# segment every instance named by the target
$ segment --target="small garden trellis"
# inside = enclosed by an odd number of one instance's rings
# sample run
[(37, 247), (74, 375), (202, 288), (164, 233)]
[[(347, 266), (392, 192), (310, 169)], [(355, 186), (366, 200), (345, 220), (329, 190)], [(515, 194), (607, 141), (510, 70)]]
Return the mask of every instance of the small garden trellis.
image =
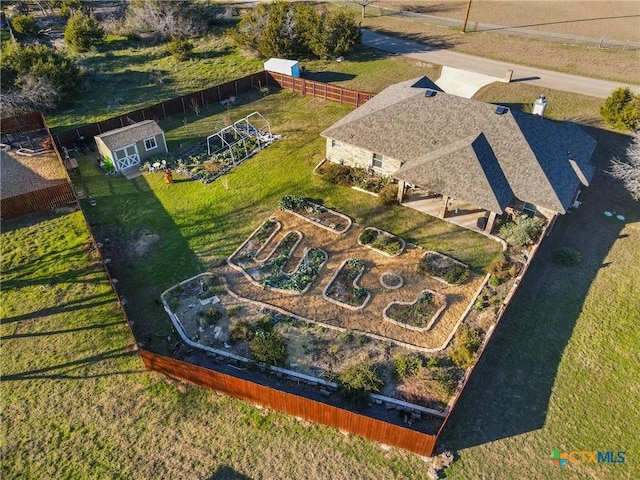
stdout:
[[(219, 156), (230, 158), (234, 165), (250, 156), (256, 149), (260, 150), (267, 146), (279, 137), (272, 134), (270, 125), (266, 118), (256, 111), (213, 134), (207, 137), (207, 152), (209, 156)], [(256, 120), (261, 122), (260, 128), (255, 126)]]

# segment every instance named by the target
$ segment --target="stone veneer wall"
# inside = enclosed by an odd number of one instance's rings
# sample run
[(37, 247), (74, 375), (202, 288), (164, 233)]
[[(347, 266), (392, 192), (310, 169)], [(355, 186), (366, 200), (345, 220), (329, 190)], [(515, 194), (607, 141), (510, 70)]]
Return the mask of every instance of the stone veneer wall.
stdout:
[(401, 167), (401, 162), (391, 158), (382, 156), (382, 168), (372, 167), (373, 157), (373, 152), (365, 149), (339, 142), (339, 146), (332, 147), (332, 139), (327, 138), (326, 151), (326, 158), (332, 162), (347, 165), (352, 167), (367, 168), (372, 168), (377, 173), (384, 176), (391, 176)]

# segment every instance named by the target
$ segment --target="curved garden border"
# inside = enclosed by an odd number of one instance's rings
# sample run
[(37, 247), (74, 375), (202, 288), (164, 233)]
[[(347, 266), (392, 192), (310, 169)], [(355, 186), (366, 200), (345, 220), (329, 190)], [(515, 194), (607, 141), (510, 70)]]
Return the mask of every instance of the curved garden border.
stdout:
[[(354, 259), (349, 258), (343, 261), (339, 268), (334, 272), (325, 288), (322, 293), (324, 299), (339, 306), (350, 309), (355, 311), (359, 311), (365, 308), (369, 301), (371, 297), (371, 293), (367, 290), (367, 295), (362, 304), (358, 306), (354, 306), (329, 297), (327, 293), (332, 284), (344, 267), (349, 261)], [(355, 278), (352, 283), (354, 288), (358, 288), (357, 283), (364, 273), (366, 269), (363, 269)]]
[[(438, 292), (432, 290), (426, 289), (421, 291), (413, 302), (395, 301), (388, 303), (383, 312), (383, 318), (387, 321), (406, 329), (418, 332), (425, 332), (431, 329), (446, 307), (447, 303), (446, 296)], [(420, 300), (420, 296), (425, 293), (429, 293), (435, 296), (442, 298), (443, 304), (434, 314), (431, 319), (425, 327), (416, 327), (390, 318), (387, 314), (388, 309), (393, 305), (397, 304), (400, 305), (414, 305)]]
[(253, 238), (268, 221), (276, 223), (276, 229), (272, 233), (256, 251), (254, 256), (257, 257), (271, 241), (277, 233), (281, 230), (282, 226), (281, 222), (275, 219), (269, 218), (260, 224), (247, 238), (227, 259), (227, 264), (232, 267), (238, 269), (238, 268), (242, 269), (243, 268), (233, 262), (233, 259)]
[(406, 241), (401, 237), (390, 232), (380, 229), (376, 227), (366, 227), (363, 231), (363, 233), (368, 230), (374, 230), (378, 232), (378, 235), (387, 235), (391, 237), (397, 238), (401, 244), (401, 248), (399, 252), (395, 254), (391, 254), (379, 249), (372, 246), (372, 244), (365, 244), (360, 241), (360, 236), (362, 233), (358, 236), (357, 241), (359, 245), (370, 249), (387, 257), (393, 258), (397, 257), (403, 253), (406, 247)]
[[(381, 274), (379, 279), (380, 283), (384, 288), (388, 289), (393, 290), (401, 288), (404, 284), (404, 280), (402, 276), (399, 274), (387, 271)], [(393, 286), (386, 284), (384, 280), (382, 279), (386, 276), (394, 276), (400, 279), (400, 283), (397, 285)]]
[(307, 200), (308, 204), (317, 206), (317, 207), (333, 214), (339, 217), (344, 219), (347, 223), (345, 228), (339, 231), (312, 219), (302, 214), (287, 208), (282, 209), (319, 227), (331, 232), (335, 234), (342, 235), (350, 229), (352, 225), (352, 221), (350, 217), (337, 211), (316, 203)]
[[(420, 261), (429, 254), (434, 254), (439, 256), (444, 257), (454, 263), (459, 265), (470, 271), (470, 267), (467, 265), (449, 256), (436, 251), (425, 251), (420, 260)], [(429, 274), (425, 274), (430, 277), (447, 285), (452, 286), (460, 285), (465, 282), (463, 282), (460, 284), (453, 284), (448, 282), (441, 277)]]

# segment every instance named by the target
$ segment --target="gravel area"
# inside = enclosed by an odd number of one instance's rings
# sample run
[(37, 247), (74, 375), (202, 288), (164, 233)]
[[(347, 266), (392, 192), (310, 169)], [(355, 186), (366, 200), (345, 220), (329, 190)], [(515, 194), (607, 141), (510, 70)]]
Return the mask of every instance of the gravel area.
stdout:
[(66, 182), (66, 173), (64, 168), (53, 151), (32, 157), (25, 156), (16, 154), (15, 150), (1, 152), (0, 174), (1, 183), (0, 187), (1, 197), (6, 198), (30, 192), (54, 185)]

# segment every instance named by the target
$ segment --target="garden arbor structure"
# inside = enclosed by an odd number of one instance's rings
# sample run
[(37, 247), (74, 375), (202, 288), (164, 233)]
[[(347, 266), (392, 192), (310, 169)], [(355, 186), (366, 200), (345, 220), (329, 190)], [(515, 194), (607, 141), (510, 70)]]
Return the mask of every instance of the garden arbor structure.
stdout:
[[(232, 160), (234, 165), (248, 157), (255, 149), (260, 150), (274, 141), (277, 137), (272, 134), (270, 125), (266, 118), (258, 112), (254, 112), (215, 133), (207, 137), (207, 152), (209, 156), (222, 154), (229, 156)], [(254, 124), (259, 124), (259, 128)]]

